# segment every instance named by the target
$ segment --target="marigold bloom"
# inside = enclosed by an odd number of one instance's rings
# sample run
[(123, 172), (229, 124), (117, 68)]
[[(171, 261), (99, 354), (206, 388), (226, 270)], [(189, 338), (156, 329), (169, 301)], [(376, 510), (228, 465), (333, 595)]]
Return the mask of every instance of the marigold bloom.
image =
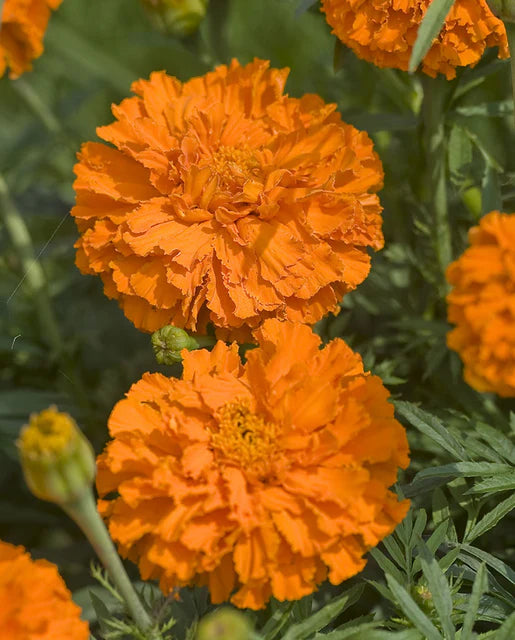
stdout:
[(307, 325), (269, 319), (254, 333), (260, 346), (247, 352), (247, 364), (241, 364), (237, 346), (218, 342), (213, 350), (184, 351), (184, 372), (182, 380), (147, 373), (115, 407), (108, 422), (112, 440), (98, 460), (98, 489), (101, 497), (116, 491), (118, 497), (98, 503), (121, 553), (139, 564), (142, 579), (158, 579), (164, 593), (188, 583), (207, 584), (214, 604), (230, 599), (238, 607), (262, 608), (272, 595), (281, 600), (294, 600), (312, 592), (327, 576), (334, 585), (359, 572), (365, 565), (363, 554), (391, 532), (407, 513), (408, 501), (400, 502), (387, 488), (396, 480), (397, 468), (408, 465), (408, 447), (404, 429), (394, 418), (394, 411), (380, 378), (364, 373), (361, 359), (339, 338), (320, 350), (320, 340)]
[(6, 69), (10, 68), (10, 77), (15, 78), (32, 68), (32, 60), (40, 56), (43, 52), (43, 39), (51, 11), (57, 9), (63, 0), (5, 0), (0, 18), (0, 78), (5, 73)]
[[(381, 67), (389, 67), (407, 70), (419, 26), (432, 0), (321, 0), (327, 21), (338, 38), (360, 57)], [(423, 60), (422, 70), (433, 78), (440, 72), (450, 79), (456, 76), (456, 67), (476, 65), (487, 47), (499, 47), (499, 57), (507, 58), (509, 54), (506, 32), (503, 22), (494, 16), (485, 0), (456, 0), (446, 20), (444, 27)]]
[(0, 637), (4, 640), (88, 640), (89, 636), (88, 624), (80, 619), (80, 608), (71, 600), (71, 595), (59, 573), (56, 566), (44, 560), (32, 560), (24, 548), (0, 541)]
[(469, 233), (470, 247), (454, 262), (447, 268), (447, 279), (453, 288), (448, 297), (448, 321), (457, 326), (447, 335), (447, 343), (450, 348), (458, 352), (464, 363), (464, 377), (467, 383), (477, 390), (494, 392), (505, 397), (515, 397), (515, 214), (507, 214), (494, 211), (483, 217), (478, 226), (472, 228)]
[(112, 108), (117, 122), (97, 130), (99, 136), (117, 148), (97, 143), (84, 144), (75, 168), (77, 203), (72, 211), (82, 235), (77, 244), (77, 264), (82, 272), (101, 275), (106, 295), (118, 300), (128, 318), (141, 330), (151, 332), (168, 324), (204, 333), (207, 322), (233, 331), (231, 337), (245, 338), (267, 316), (313, 324), (329, 311), (337, 312), (342, 296), (365, 279), (370, 265), (366, 247), (382, 248), (380, 204), (376, 192), (382, 185), (382, 166), (367, 135), (342, 122), (334, 104), (326, 104), (315, 94), (296, 99), (282, 94), (289, 70), (268, 69), (270, 63), (258, 60), (243, 67), (236, 62), (184, 83), (161, 72), (152, 73), (149, 81), (140, 80), (131, 87), (137, 95)]

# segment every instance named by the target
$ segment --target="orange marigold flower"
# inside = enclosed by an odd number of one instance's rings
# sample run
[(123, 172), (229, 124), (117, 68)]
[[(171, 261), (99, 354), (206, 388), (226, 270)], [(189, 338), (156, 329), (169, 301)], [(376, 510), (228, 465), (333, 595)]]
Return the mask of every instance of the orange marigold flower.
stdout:
[[(327, 21), (337, 37), (360, 57), (381, 67), (389, 67), (407, 70), (419, 26), (432, 0), (321, 0)], [(456, 67), (476, 65), (487, 47), (499, 46), (499, 57), (509, 57), (507, 38), (503, 22), (494, 16), (485, 0), (456, 0), (439, 35), (423, 60), (422, 70), (433, 78), (440, 72), (450, 79), (456, 76)]]
[(217, 327), (239, 331), (240, 339), (267, 317), (314, 323), (329, 311), (337, 312), (340, 298), (364, 280), (370, 267), (366, 247), (382, 248), (380, 204), (376, 192), (382, 185), (382, 166), (367, 135), (342, 122), (334, 104), (325, 104), (316, 94), (293, 99), (282, 93), (289, 70), (269, 69), (269, 62), (257, 60), (243, 67), (236, 61), (183, 84), (162, 72), (153, 73), (148, 81), (140, 80), (131, 87), (137, 95), (112, 108), (117, 122), (97, 130), (99, 136), (117, 148), (98, 143), (84, 144), (75, 168), (77, 203), (72, 211), (82, 235), (77, 243), (77, 264), (83, 273), (101, 274), (107, 296), (118, 299), (127, 317), (141, 330), (151, 332), (169, 324), (203, 333), (209, 320)]
[(457, 326), (447, 335), (447, 343), (450, 348), (458, 352), (464, 363), (464, 378), (469, 385), (481, 392), (494, 392), (505, 397), (515, 397), (515, 214), (507, 214), (494, 211), (482, 217), (478, 225), (469, 230), (470, 247), (454, 262), (447, 268), (447, 279), (453, 288), (447, 297), (448, 307), (448, 321)]
[(63, 0), (5, 0), (0, 18), (0, 78), (5, 73), (6, 69), (10, 68), (10, 77), (15, 78), (32, 68), (32, 61), (43, 53), (43, 39), (51, 11), (57, 9)]
[(89, 636), (88, 624), (80, 618), (80, 608), (71, 600), (71, 595), (59, 573), (56, 566), (44, 560), (32, 560), (24, 548), (0, 541), (0, 637), (5, 640), (88, 640)]
[(362, 359), (338, 338), (321, 350), (320, 340), (307, 325), (269, 319), (254, 333), (260, 347), (247, 352), (247, 363), (240, 362), (237, 346), (218, 342), (213, 350), (184, 351), (184, 372), (182, 380), (147, 373), (114, 408), (108, 424), (112, 440), (98, 460), (98, 489), (101, 497), (116, 491), (118, 497), (98, 503), (121, 553), (139, 564), (142, 579), (158, 579), (165, 594), (184, 584), (207, 584), (214, 604), (230, 599), (237, 607), (262, 608), (272, 595), (280, 600), (295, 600), (313, 592), (326, 577), (335, 585), (361, 571), (366, 562), (362, 555), (390, 533), (406, 514), (408, 501), (400, 502), (388, 488), (396, 480), (397, 469), (408, 465), (408, 446), (404, 428), (394, 419), (394, 411), (380, 378), (364, 373)]

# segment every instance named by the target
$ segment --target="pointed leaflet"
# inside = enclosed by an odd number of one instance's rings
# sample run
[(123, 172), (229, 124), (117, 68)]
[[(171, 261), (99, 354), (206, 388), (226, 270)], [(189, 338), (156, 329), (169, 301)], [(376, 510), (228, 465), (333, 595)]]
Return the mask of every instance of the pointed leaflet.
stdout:
[(445, 22), (447, 16), (455, 0), (433, 0), (429, 6), (419, 27), (416, 40), (411, 55), (409, 65), (409, 71), (414, 72), (417, 68), (431, 47), (433, 41), (439, 34)]

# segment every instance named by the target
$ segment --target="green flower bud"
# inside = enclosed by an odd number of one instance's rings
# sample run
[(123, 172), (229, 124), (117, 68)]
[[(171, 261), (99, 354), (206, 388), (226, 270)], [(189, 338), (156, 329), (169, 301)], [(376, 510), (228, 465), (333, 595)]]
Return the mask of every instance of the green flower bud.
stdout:
[(168, 325), (153, 333), (151, 339), (152, 345), (156, 359), (159, 364), (164, 364), (169, 365), (182, 362), (181, 350), (186, 349), (190, 351), (199, 348), (199, 343), (184, 330), (172, 325)]
[(197, 631), (196, 640), (250, 640), (253, 636), (252, 625), (246, 616), (237, 610), (225, 607), (218, 610), (206, 616), (201, 620)]
[(178, 37), (182, 37), (190, 35), (196, 31), (204, 17), (207, 9), (208, 0), (143, 0), (143, 3), (152, 21), (157, 28), (165, 32)]
[(426, 613), (431, 613), (435, 608), (432, 594), (427, 585), (420, 584), (414, 587), (414, 595), (415, 599), (422, 608)]
[(501, 19), (506, 22), (515, 22), (515, 0), (486, 0), (492, 12), (495, 15)]
[(53, 406), (37, 414), (31, 415), (29, 424), (24, 426), (17, 442), (24, 474), (28, 487), (36, 497), (62, 505), (73, 502), (86, 492), (91, 489), (96, 471), (95, 456), (91, 445), (68, 414), (60, 412)]

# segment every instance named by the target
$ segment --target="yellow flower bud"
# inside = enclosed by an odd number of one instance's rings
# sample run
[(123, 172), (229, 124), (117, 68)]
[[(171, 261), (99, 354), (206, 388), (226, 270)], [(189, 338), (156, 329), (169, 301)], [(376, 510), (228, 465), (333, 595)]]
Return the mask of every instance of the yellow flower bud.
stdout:
[(165, 32), (175, 36), (181, 37), (190, 35), (197, 30), (206, 13), (208, 0), (143, 0), (143, 3), (151, 19), (157, 28)]
[(225, 607), (217, 610), (206, 616), (200, 621), (197, 632), (196, 640), (250, 640), (254, 635), (252, 631), (252, 626), (248, 618), (242, 613), (234, 609)]
[(74, 501), (91, 488), (95, 475), (96, 469), (94, 453), (91, 445), (68, 414), (60, 412), (53, 406), (37, 414), (32, 414), (28, 425), (23, 427), (17, 443), (25, 479), (32, 493), (39, 498), (62, 505)]

